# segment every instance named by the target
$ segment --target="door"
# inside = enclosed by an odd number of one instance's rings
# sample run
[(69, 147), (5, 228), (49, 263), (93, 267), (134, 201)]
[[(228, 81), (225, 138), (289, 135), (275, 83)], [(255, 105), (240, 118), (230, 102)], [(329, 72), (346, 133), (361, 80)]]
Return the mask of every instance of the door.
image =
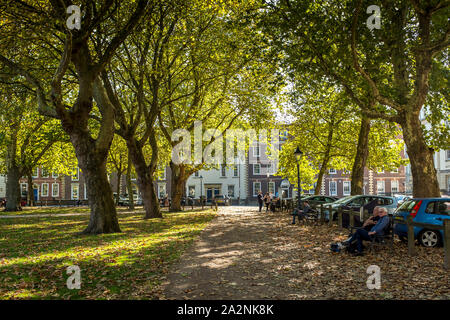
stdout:
[(207, 194), (207, 201), (210, 201), (212, 199), (212, 195), (213, 193), (212, 189), (208, 188), (206, 192)]
[(39, 188), (35, 186), (33, 188), (33, 195), (34, 201), (37, 201), (38, 200), (39, 192)]
[(450, 201), (435, 201), (428, 203), (428, 204), (425, 210), (425, 216), (423, 220), (423, 222), (437, 225), (443, 225), (443, 221), (446, 219), (450, 219)]

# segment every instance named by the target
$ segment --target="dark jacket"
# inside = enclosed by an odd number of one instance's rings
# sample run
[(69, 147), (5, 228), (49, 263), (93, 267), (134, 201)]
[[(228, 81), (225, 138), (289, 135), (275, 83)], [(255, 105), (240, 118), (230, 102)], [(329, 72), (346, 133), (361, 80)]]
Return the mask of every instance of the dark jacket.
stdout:
[(257, 199), (258, 197), (258, 202), (261, 203), (263, 202), (263, 195), (262, 194), (258, 194)]

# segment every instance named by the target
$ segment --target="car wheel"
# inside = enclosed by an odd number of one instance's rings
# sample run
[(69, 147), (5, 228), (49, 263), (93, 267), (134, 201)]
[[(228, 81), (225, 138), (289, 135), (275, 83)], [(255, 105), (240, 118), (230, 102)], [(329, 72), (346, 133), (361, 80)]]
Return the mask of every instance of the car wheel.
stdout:
[(436, 247), (440, 242), (440, 236), (439, 232), (431, 230), (422, 230), (418, 236), (419, 243), (425, 247)]

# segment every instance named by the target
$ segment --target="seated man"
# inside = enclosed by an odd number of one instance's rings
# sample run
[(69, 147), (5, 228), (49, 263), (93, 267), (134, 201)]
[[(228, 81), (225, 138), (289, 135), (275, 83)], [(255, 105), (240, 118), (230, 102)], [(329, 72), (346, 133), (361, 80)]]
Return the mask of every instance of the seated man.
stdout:
[(362, 228), (368, 231), (370, 231), (373, 226), (380, 220), (379, 211), (380, 207), (376, 206), (373, 210), (373, 215), (370, 217), (363, 223)]
[(303, 201), (303, 210), (295, 209), (293, 215), (293, 219), (292, 224), (295, 224), (295, 219), (297, 215), (299, 219), (300, 220), (305, 217), (308, 213), (312, 211), (312, 209), (310, 206), (308, 201), (307, 200)]
[(357, 257), (363, 255), (363, 240), (371, 241), (375, 235), (384, 235), (385, 228), (389, 225), (389, 219), (387, 209), (383, 207), (379, 207), (377, 211), (380, 218), (376, 224), (368, 231), (363, 228), (358, 229), (352, 236), (349, 240), (342, 243), (347, 246), (351, 244), (355, 239), (357, 242), (357, 251), (355, 254)]

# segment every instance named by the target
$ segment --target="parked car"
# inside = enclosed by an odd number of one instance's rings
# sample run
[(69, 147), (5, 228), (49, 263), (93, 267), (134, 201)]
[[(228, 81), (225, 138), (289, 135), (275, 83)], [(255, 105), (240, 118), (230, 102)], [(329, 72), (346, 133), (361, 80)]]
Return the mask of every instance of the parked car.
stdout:
[[(398, 235), (400, 239), (404, 240), (408, 236), (408, 232), (406, 222), (407, 217), (411, 215), (414, 221), (424, 223), (436, 225), (443, 225), (443, 221), (450, 218), (450, 198), (414, 198), (404, 202), (396, 211), (394, 214), (394, 233)], [(426, 247), (435, 247), (442, 243), (443, 235), (443, 230), (431, 230), (420, 227), (414, 227), (414, 238), (418, 240), (420, 244)]]
[(409, 196), (399, 194), (395, 194), (394, 197), (397, 199), (397, 203), (398, 207), (406, 201), (412, 198)]
[[(337, 212), (339, 208), (346, 210), (350, 210), (359, 211), (361, 207), (367, 208), (370, 214), (372, 213), (374, 206), (373, 201), (377, 200), (376, 206), (385, 207), (391, 216), (397, 207), (397, 201), (395, 197), (386, 196), (370, 195), (355, 195), (341, 198), (330, 204), (332, 211), (332, 216), (333, 220), (337, 220)], [(345, 227), (348, 223), (349, 219), (348, 215), (343, 214), (343, 224)], [(361, 224), (358, 216), (354, 219), (356, 220), (355, 225), (357, 226)], [(329, 219), (329, 210), (325, 210), (326, 219)]]
[(231, 200), (228, 196), (220, 194), (214, 197), (215, 202), (219, 205), (222, 205), (220, 204), (227, 206), (231, 205)]
[(302, 201), (306, 200), (311, 204), (317, 205), (324, 204), (329, 204), (334, 202), (339, 199), (336, 197), (327, 196), (319, 195), (313, 195), (309, 196), (303, 197), (301, 199)]
[[(128, 195), (121, 195), (119, 198), (119, 202), (117, 203), (121, 206), (128, 206), (129, 204), (129, 199)], [(133, 196), (134, 204), (139, 206), (143, 205), (143, 203), (142, 199), (139, 195), (135, 194)]]

